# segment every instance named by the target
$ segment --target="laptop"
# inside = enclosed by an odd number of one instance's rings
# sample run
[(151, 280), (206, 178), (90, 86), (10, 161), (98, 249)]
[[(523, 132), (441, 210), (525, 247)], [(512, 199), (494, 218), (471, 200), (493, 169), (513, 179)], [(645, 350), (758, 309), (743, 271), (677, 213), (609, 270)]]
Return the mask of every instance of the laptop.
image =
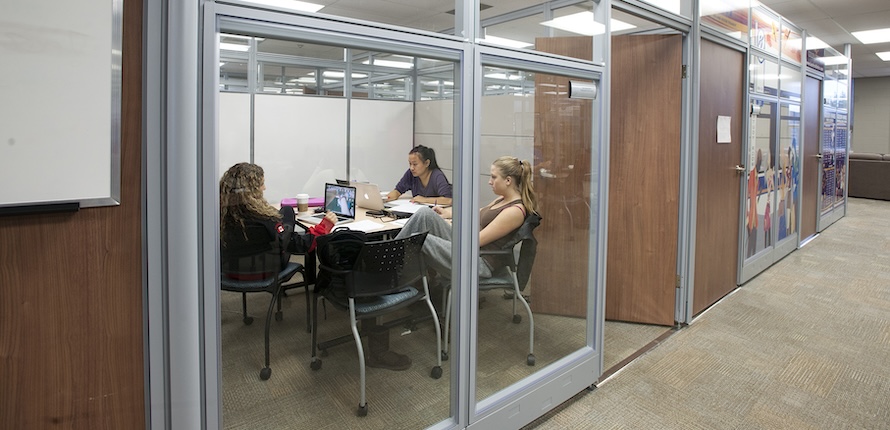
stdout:
[(385, 205), (378, 186), (372, 183), (355, 183), (354, 185), (356, 189), (356, 202), (357, 206), (366, 209), (379, 211), (384, 209)]
[(330, 211), (337, 215), (338, 220), (334, 225), (338, 225), (354, 221), (356, 209), (356, 187), (326, 183), (324, 194), (324, 212), (310, 215), (305, 215), (298, 218), (299, 220), (309, 224), (319, 224), (325, 215), (325, 212)]

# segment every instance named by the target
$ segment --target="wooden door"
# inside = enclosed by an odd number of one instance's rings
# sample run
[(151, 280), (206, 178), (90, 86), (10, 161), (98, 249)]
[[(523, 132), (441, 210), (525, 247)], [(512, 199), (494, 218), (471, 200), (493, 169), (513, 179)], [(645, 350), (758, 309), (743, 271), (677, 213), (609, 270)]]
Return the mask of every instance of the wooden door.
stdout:
[[(735, 169), (742, 161), (743, 121), (746, 114), (744, 103), (744, 77), (745, 57), (742, 53), (702, 39), (701, 54), (701, 84), (698, 167), (697, 211), (693, 297), (693, 313), (697, 314), (737, 287), (737, 280), (739, 249), (740, 182), (745, 175)], [(730, 143), (717, 143), (717, 124), (719, 116), (730, 116)]]
[(629, 35), (612, 37), (611, 127), (608, 220), (608, 242), (605, 319), (667, 325), (674, 323), (678, 228), (681, 112), (682, 90), (682, 35)]
[(821, 159), (819, 158), (820, 142), (819, 133), (821, 129), (821, 108), (822, 104), (821, 87), (821, 81), (807, 76), (805, 83), (805, 94), (803, 110), (804, 120), (804, 137), (802, 153), (802, 162), (801, 220), (800, 237), (802, 241), (816, 233), (819, 211), (818, 206), (821, 190), (819, 186), (819, 177), (822, 166)]

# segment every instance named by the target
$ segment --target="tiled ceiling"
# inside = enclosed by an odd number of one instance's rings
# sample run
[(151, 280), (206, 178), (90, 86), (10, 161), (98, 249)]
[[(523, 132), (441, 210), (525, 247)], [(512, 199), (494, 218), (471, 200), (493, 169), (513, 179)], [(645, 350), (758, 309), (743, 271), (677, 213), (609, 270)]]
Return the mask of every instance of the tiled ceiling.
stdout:
[(879, 52), (890, 51), (890, 43), (884, 43), (864, 45), (850, 33), (857, 31), (890, 27), (890, 0), (759, 0), (765, 5), (798, 26), (807, 30), (810, 35), (817, 37), (840, 52), (844, 53), (844, 45), (848, 43), (852, 45), (853, 63), (852, 68), (853, 78), (868, 77), (883, 77), (890, 76), (890, 62), (883, 61), (875, 54)]

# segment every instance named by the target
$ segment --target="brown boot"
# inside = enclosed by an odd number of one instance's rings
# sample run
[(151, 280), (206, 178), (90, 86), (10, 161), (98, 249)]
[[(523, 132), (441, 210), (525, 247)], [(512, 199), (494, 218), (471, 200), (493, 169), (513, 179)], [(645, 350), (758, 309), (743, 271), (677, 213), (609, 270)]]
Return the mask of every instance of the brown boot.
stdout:
[(409, 357), (389, 350), (389, 330), (380, 326), (373, 326), (369, 332), (368, 339), (368, 353), (366, 359), (366, 366), (376, 368), (380, 368), (397, 371), (406, 370), (411, 367), (412, 362)]

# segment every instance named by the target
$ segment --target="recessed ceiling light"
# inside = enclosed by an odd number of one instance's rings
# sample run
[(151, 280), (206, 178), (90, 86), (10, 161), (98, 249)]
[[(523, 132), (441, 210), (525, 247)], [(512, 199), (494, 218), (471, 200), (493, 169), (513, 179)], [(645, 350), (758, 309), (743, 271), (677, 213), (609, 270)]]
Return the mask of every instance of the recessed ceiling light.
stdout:
[(890, 51), (885, 51), (887, 52), (879, 52), (875, 54), (884, 61), (890, 61)]
[(326, 6), (312, 3), (295, 0), (245, 0), (243, 1), (264, 5), (272, 6), (274, 7), (312, 13), (317, 12)]
[(818, 59), (825, 65), (834, 65), (847, 64), (848, 59), (846, 56), (840, 55), (841, 56), (818, 57)]
[[(387, 60), (378, 59), (374, 59), (374, 65), (386, 67), (398, 68), (405, 69), (410, 69), (414, 67), (413, 63), (408, 62)], [(370, 64), (370, 60), (367, 60), (362, 63), (365, 64)]]
[(881, 43), (886, 42), (890, 42), (890, 28), (879, 29), (853, 32), (851, 34), (865, 44)]
[(521, 41), (489, 35), (486, 35), (483, 40), (492, 44), (508, 47), (515, 48), (525, 48), (533, 46), (533, 44)]
[(249, 50), (249, 46), (247, 45), (231, 43), (222, 42), (220, 45), (220, 49), (223, 50), (234, 51), (245, 52)]
[[(553, 20), (542, 22), (541, 25), (547, 26), (582, 35), (591, 36), (602, 34), (605, 32), (603, 25), (594, 21), (594, 16), (592, 12), (585, 11), (553, 19)], [(612, 18), (611, 23), (611, 30), (614, 32), (635, 28), (636, 26)]]

